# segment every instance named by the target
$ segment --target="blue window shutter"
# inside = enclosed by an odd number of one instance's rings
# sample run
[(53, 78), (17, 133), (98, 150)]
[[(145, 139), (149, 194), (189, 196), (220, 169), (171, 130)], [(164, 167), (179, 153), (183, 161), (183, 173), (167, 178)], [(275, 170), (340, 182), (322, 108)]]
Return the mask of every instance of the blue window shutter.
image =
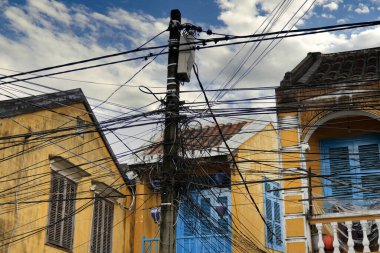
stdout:
[[(353, 189), (351, 184), (353, 184), (350, 161), (349, 150), (348, 145), (343, 147), (339, 147), (329, 148), (329, 162), (330, 172), (331, 176), (328, 176), (333, 180), (328, 184), (331, 185), (331, 195), (335, 198), (352, 198), (353, 193)], [(344, 183), (346, 184), (340, 184), (340, 182)]]
[(264, 191), (265, 205), (265, 219), (267, 224), (266, 229), (266, 237), (267, 247), (272, 248), (276, 250), (282, 250), (283, 243), (282, 240), (282, 231), (281, 216), (282, 218), (281, 210), (280, 195), (279, 188), (279, 184), (275, 182), (265, 182), (264, 185), (265, 193)]
[(183, 235), (186, 236), (192, 236), (196, 230), (196, 225), (195, 218), (196, 220), (194, 209), (195, 204), (194, 202), (194, 198), (188, 198), (185, 203), (182, 204), (183, 208), (182, 212), (184, 216), (183, 218), (184, 222), (183, 226), (184, 228)]
[(273, 204), (271, 199), (267, 198), (265, 201), (266, 205), (266, 213), (267, 231), (266, 235), (267, 237), (267, 241), (271, 246), (273, 243), (273, 234), (270, 232), (273, 231), (273, 217), (272, 206)]
[[(280, 247), (282, 247), (282, 233), (281, 218), (281, 214), (280, 199), (277, 198), (273, 203), (274, 205), (274, 230), (275, 244)], [(278, 193), (279, 193), (279, 191), (275, 191)], [(278, 189), (277, 187), (276, 189)]]
[(210, 199), (208, 198), (205, 198), (201, 199), (201, 215), (200, 213), (201, 219), (201, 235), (209, 235), (210, 233), (210, 226), (209, 221), (211, 213), (210, 210)]
[[(379, 191), (379, 184), (380, 180), (379, 171), (380, 166), (379, 151), (379, 144), (370, 144), (368, 145), (362, 145), (358, 146), (359, 156), (360, 169), (361, 187), (375, 191)], [(363, 191), (363, 197), (379, 197), (379, 193), (368, 191)]]
[[(219, 234), (224, 234), (228, 233), (229, 229), (228, 224), (229, 226), (228, 217), (228, 211), (226, 211), (226, 213), (221, 217), (217, 216), (218, 222)], [(218, 197), (217, 200), (217, 204), (221, 204), (227, 207), (228, 207), (228, 199), (225, 195), (224, 197)]]
[[(380, 189), (378, 182), (380, 181), (380, 164), (379, 151), (380, 135), (369, 135), (365, 136), (358, 136), (347, 138), (340, 138), (320, 141), (322, 164), (322, 173), (327, 176), (332, 175), (331, 178), (337, 182), (323, 179), (325, 196), (330, 196), (337, 199), (346, 200), (345, 202), (359, 205), (364, 204), (363, 199), (370, 198), (376, 198), (380, 197), (380, 193), (377, 193)], [(325, 200), (324, 205), (329, 208), (331, 203)], [(366, 191), (362, 189), (369, 189), (374, 191)], [(347, 185), (341, 184), (339, 182), (347, 183)]]
[[(231, 228), (230, 193), (231, 195), (230, 189), (226, 188), (222, 189), (218, 188), (208, 188), (192, 192), (192, 201), (189, 200), (189, 193), (181, 199), (181, 203), (178, 215), (179, 218), (176, 225), (177, 227), (176, 249), (177, 253), (185, 253), (189, 252), (200, 253), (221, 253), (232, 253), (231, 239), (232, 235), (230, 230), (225, 228)], [(225, 204), (228, 208), (229, 211), (226, 212), (222, 219), (218, 215), (215, 209), (215, 206), (221, 203)]]

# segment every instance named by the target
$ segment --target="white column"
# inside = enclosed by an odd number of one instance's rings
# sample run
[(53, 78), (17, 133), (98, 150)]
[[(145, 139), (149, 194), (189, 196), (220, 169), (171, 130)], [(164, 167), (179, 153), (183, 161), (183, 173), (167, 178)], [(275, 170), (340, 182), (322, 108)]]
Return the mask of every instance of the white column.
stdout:
[(316, 225), (318, 232), (318, 245), (319, 253), (325, 253), (324, 248), (325, 245), (324, 244), (322, 236), (322, 230), (323, 224), (321, 223), (320, 223), (316, 224)]
[(354, 246), (354, 242), (352, 236), (352, 221), (346, 221), (345, 223), (347, 227), (348, 235), (348, 239), (347, 243), (348, 247), (348, 253), (355, 253)]
[(378, 234), (379, 235), (378, 238), (378, 243), (379, 247), (378, 250), (380, 253), (380, 219), (376, 219), (375, 221), (377, 226)]
[(334, 237), (333, 244), (334, 249), (333, 253), (340, 253), (339, 244), (338, 236), (337, 233), (337, 229), (338, 223), (336, 222), (332, 222), (331, 225), (333, 229), (333, 239)]
[(362, 243), (364, 248), (363, 251), (364, 252), (370, 252), (368, 236), (367, 235), (368, 224), (367, 220), (361, 220), (360, 223), (362, 227), (363, 235), (363, 239)]

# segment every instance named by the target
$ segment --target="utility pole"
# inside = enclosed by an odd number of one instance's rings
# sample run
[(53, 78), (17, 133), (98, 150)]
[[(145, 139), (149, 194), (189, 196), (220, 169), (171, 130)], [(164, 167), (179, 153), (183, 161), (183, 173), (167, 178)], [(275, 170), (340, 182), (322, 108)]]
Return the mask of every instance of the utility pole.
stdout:
[(176, 253), (176, 232), (175, 228), (176, 210), (174, 201), (177, 194), (175, 183), (176, 163), (178, 160), (178, 151), (179, 147), (178, 142), (179, 102), (179, 81), (177, 75), (180, 36), (181, 18), (181, 14), (179, 10), (175, 9), (171, 11), (169, 27), (169, 47), (167, 73), (167, 90), (165, 116), (164, 143), (164, 148), (163, 165), (161, 173), (161, 210), (160, 233), (160, 253)]

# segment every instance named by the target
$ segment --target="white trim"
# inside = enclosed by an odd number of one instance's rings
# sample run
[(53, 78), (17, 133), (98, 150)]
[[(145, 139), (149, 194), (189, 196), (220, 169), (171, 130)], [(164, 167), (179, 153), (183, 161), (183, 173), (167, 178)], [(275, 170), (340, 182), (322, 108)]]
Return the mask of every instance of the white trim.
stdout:
[(337, 101), (342, 97), (348, 97), (352, 98), (353, 96), (354, 95), (359, 93), (360, 94), (365, 94), (371, 92), (373, 92), (373, 90), (359, 90), (361, 89), (356, 90), (352, 90), (348, 91), (351, 93), (347, 94), (347, 90), (343, 89), (338, 91), (332, 92), (328, 94), (312, 97), (305, 100), (306, 101), (314, 101), (328, 99), (333, 99)]
[(294, 196), (301, 195), (302, 198), (303, 194), (303, 191), (305, 190), (286, 190), (286, 192), (282, 195), (287, 196)]
[(299, 127), (299, 117), (297, 114), (296, 116), (292, 115), (287, 115), (289, 116), (278, 116), (278, 124), (280, 129), (288, 130), (293, 129), (298, 129)]
[(91, 186), (90, 189), (92, 191), (97, 195), (101, 197), (105, 198), (110, 201), (114, 203), (114, 204), (119, 203), (116, 201), (120, 198), (124, 198), (125, 196), (121, 193), (110, 186), (104, 183), (100, 182), (93, 181)]
[[(273, 116), (272, 118), (271, 115), (263, 114), (265, 115), (260, 115), (256, 118), (250, 123), (246, 124), (240, 131), (228, 140), (227, 139), (227, 143), (231, 150), (233, 151), (237, 149), (244, 143), (261, 131), (270, 124), (274, 122)], [(224, 143), (223, 143), (218, 147), (224, 147)], [(242, 132), (244, 133), (239, 133)]]
[(314, 217), (314, 219), (324, 219), (335, 218), (354, 217), (368, 216), (375, 215), (380, 215), (380, 210), (365, 210), (359, 211), (359, 210), (357, 211), (347, 212), (331, 213), (319, 215), (315, 215), (311, 217), (311, 221)]
[(293, 238), (285, 239), (286, 243), (291, 242), (303, 242), (307, 243), (307, 238), (305, 237), (295, 237)]

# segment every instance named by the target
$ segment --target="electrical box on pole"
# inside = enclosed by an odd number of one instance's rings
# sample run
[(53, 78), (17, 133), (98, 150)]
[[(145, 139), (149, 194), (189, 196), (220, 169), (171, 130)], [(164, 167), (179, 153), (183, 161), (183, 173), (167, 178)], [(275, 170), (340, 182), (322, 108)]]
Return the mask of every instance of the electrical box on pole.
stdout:
[(178, 61), (178, 73), (177, 73), (179, 81), (185, 82), (189, 82), (190, 81), (191, 71), (194, 64), (195, 56), (194, 43), (193, 45), (194, 39), (194, 35), (190, 34), (182, 34), (180, 40), (179, 54)]

